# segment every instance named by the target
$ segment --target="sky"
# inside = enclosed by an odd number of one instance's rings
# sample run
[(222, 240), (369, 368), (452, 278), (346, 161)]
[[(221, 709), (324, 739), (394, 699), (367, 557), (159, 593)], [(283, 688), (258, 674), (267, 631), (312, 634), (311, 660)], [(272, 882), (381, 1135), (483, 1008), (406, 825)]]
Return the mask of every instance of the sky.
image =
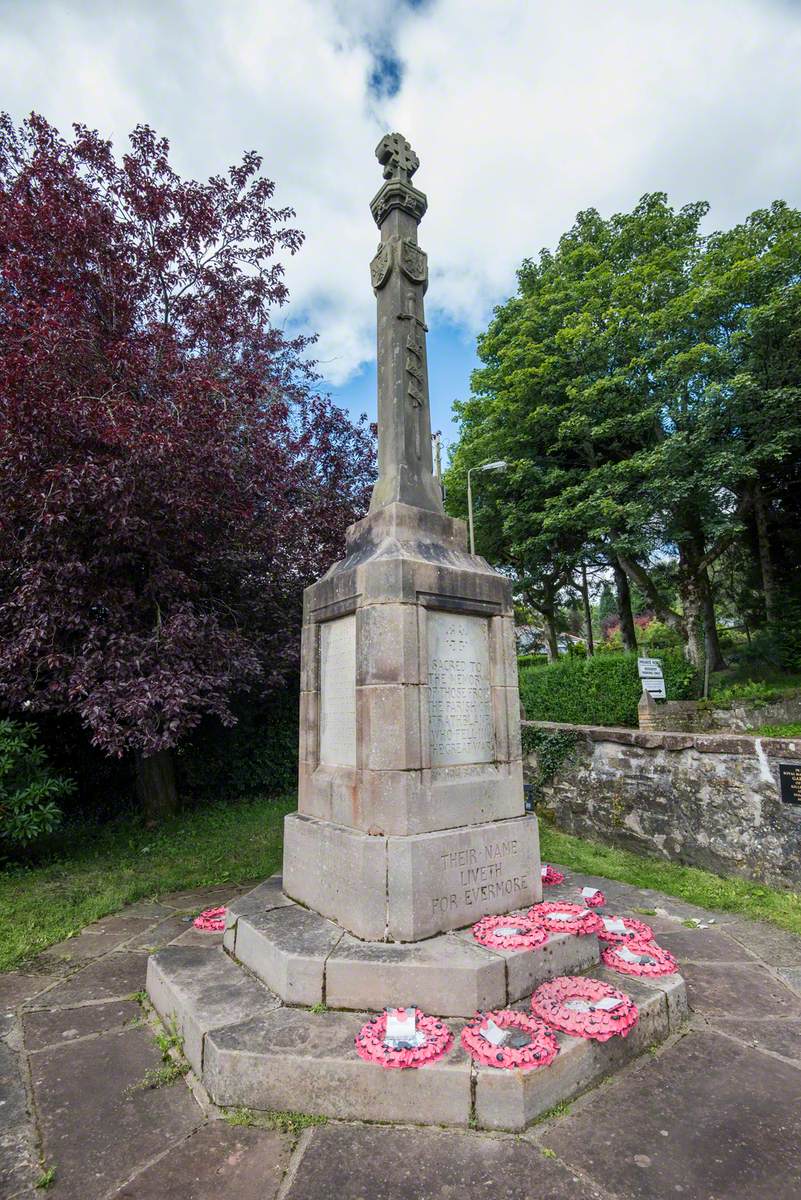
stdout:
[(264, 157), (264, 172), (277, 183), (276, 203), (293, 207), (307, 239), (301, 252), (286, 263), (291, 302), (278, 318), (286, 327), (319, 334), (316, 352), (324, 388), (353, 413), (375, 416), (375, 311), (368, 266), (378, 240), (368, 203), (382, 181), (373, 148), (385, 132), (399, 130), (410, 140), (422, 163), (414, 181), (429, 197), (419, 242), (429, 255), (430, 281), (427, 299), (432, 427), (453, 441), (452, 402), (468, 394), (476, 340), (496, 306), (512, 294), (520, 261), (556, 244), (579, 210), (594, 206), (604, 215), (631, 208), (645, 191), (665, 191), (676, 206), (701, 198), (711, 202), (708, 229), (726, 227), (778, 197), (801, 206), (801, 0), (430, 0), (0, 0), (0, 104), (19, 119), (36, 109), (66, 133), (74, 120), (96, 127), (122, 151), (129, 130), (144, 121), (170, 138), (176, 169), (204, 179), (256, 148)]

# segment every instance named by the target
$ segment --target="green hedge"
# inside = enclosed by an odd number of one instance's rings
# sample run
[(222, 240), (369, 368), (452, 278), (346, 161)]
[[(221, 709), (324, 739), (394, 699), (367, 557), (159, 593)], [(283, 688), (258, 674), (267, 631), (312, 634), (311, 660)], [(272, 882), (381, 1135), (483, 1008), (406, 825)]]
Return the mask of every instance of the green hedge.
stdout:
[[(521, 699), (528, 719), (590, 725), (638, 726), (637, 707), (642, 691), (637, 669), (637, 653), (621, 653), (596, 656), (586, 659), (565, 659), (542, 668), (523, 667), (519, 674)], [(694, 699), (700, 694), (697, 674), (679, 650), (668, 650), (654, 656), (662, 661), (668, 699)]]
[(230, 729), (211, 719), (202, 723), (176, 751), (176, 773), (180, 799), (203, 803), (260, 796), (281, 796), (296, 790), (298, 763), (298, 692), (291, 688), (267, 701), (255, 702), (242, 701), (235, 709), (239, 721)]

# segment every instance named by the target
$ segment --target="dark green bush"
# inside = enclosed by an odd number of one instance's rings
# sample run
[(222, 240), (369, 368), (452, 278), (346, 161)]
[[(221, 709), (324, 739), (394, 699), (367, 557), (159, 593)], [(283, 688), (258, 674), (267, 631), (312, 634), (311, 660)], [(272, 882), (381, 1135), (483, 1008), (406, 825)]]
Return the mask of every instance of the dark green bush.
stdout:
[[(586, 660), (566, 659), (538, 670), (523, 668), (520, 672), (520, 690), (527, 719), (591, 725), (638, 726), (637, 707), (642, 691), (637, 669), (637, 654), (618, 653), (595, 656)], [(662, 661), (668, 699), (689, 699), (697, 697), (699, 690), (697, 674), (679, 650), (668, 650), (654, 656)]]
[(201, 725), (176, 751), (176, 770), (178, 790), (181, 798), (201, 803), (266, 795), (283, 795), (295, 790), (297, 783), (298, 755), (298, 694), (293, 688), (267, 701), (257, 702), (242, 701), (236, 707), (237, 725), (227, 729), (211, 719)]
[(548, 665), (548, 660), (546, 655), (537, 653), (519, 655), (517, 660), (519, 668), (528, 667), (544, 667)]
[(0, 722), (0, 861), (11, 853), (26, 848), (57, 828), (63, 818), (57, 802), (75, 789), (73, 781), (54, 772), (40, 743), (37, 728), (31, 724), (3, 718)]

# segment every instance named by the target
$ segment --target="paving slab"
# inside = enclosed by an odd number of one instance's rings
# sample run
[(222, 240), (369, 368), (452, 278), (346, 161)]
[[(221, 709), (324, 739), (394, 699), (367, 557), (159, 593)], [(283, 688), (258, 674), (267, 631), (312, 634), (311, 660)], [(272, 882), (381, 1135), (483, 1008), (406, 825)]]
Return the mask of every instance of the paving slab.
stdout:
[(117, 998), (124, 999), (144, 988), (148, 957), (147, 952), (113, 952), (75, 972), (63, 981), (36, 996), (26, 1007), (30, 1008), (49, 1007), (70, 1007), (85, 1001)]
[(801, 1194), (801, 1156), (797, 1153), (801, 1132), (801, 1070), (715, 1034), (692, 1032), (660, 1057), (645, 1060), (635, 1071), (607, 1086), (600, 1103), (589, 1102), (538, 1135), (540, 1142), (553, 1150), (561, 1161), (598, 1179), (615, 1195), (638, 1200), (662, 1200), (673, 1195), (702, 1200), (794, 1200)]
[(712, 1018), (711, 1021), (716, 1031), (732, 1037), (756, 1049), (781, 1056), (797, 1063), (801, 1066), (801, 1020), (775, 1019), (743, 1021), (729, 1018), (721, 1019)]
[[(670, 951), (679, 962), (732, 962), (753, 963), (753, 958), (742, 945), (720, 930), (687, 929), (679, 925), (671, 928), (654, 929), (655, 937), (659, 945)], [(652, 919), (644, 916), (642, 919), (650, 924)]]
[(286, 1200), (321, 1200), (325, 1197), (335, 1197), (339, 1200), (458, 1200), (469, 1197), (493, 1197), (505, 1200), (607, 1200), (607, 1193), (559, 1163), (545, 1157), (538, 1148), (522, 1140), (454, 1132), (397, 1129), (390, 1131), (368, 1126), (335, 1125), (316, 1129), (286, 1195)]
[(344, 935), (343, 928), (317, 914), (294, 904), (243, 917), (237, 921), (234, 953), (241, 962), (287, 1003), (311, 1006), (322, 1002), (325, 961)]
[(168, 916), (155, 923), (151, 923), (143, 932), (139, 933), (127, 943), (126, 950), (143, 949), (153, 952), (169, 944), (176, 938), (192, 927), (193, 916), (170, 912)]
[(41, 1173), (34, 1145), (27, 1128), (19, 1125), (10, 1126), (0, 1123), (0, 1197), (7, 1198), (25, 1197), (38, 1198), (42, 1196), (42, 1191), (34, 1191), (34, 1186)]
[(223, 945), (223, 931), (197, 929), (191, 923), (185, 930), (172, 940), (170, 945), (187, 945), (208, 948)]
[(224, 1121), (214, 1121), (193, 1134), (154, 1164), (143, 1171), (113, 1195), (113, 1200), (274, 1200), (289, 1162), (293, 1141), (291, 1136), (274, 1131), (255, 1128), (232, 1127)]
[(122, 918), (132, 918), (141, 917), (156, 920), (169, 915), (173, 911), (171, 907), (160, 902), (144, 899), (127, 906), (118, 915)]
[(255, 882), (247, 885), (226, 885), (215, 887), (188, 889), (167, 894), (159, 897), (160, 903), (174, 909), (198, 912), (206, 908), (227, 905), (231, 900), (252, 888)]
[(727, 933), (768, 964), (774, 967), (787, 967), (801, 968), (801, 937), (763, 922), (754, 922), (740, 919), (727, 927)]
[(142, 1081), (146, 1071), (162, 1064), (150, 1030), (132, 1029), (64, 1046), (37, 1051), (29, 1056), (46, 1164), (56, 1167), (56, 1182), (47, 1194), (55, 1200), (99, 1200), (128, 1178), (173, 1143), (183, 1140), (202, 1121), (202, 1113), (182, 1080), (164, 1087), (127, 1093), (125, 1089)]
[[(604, 1043), (559, 1034), (559, 1054), (550, 1065), (523, 1072), (504, 1070), (478, 1065), (475, 1093), (476, 1118), (481, 1128), (499, 1130), (523, 1130), (536, 1118), (563, 1101), (570, 1100), (639, 1055), (651, 1045), (663, 1041), (670, 1031), (670, 1018), (664, 989), (644, 986), (640, 981), (598, 968), (590, 973), (627, 993), (638, 1006), (639, 1022), (625, 1038), (615, 1036)], [(682, 986), (676, 976), (673, 987)]]
[(151, 926), (152, 920), (145, 917), (136, 918), (115, 916), (94, 923), (83, 929), (77, 936), (63, 940), (49, 947), (41, 957), (60, 959), (69, 962), (82, 962), (100, 957), (121, 946), (127, 941)]
[(339, 1012), (310, 1013), (301, 1009), (279, 1008), (261, 1018), (212, 1032), (207, 1036), (202, 1080), (217, 1104), (276, 1110), (292, 1109), (343, 1119), (414, 1122), (466, 1126), (470, 1115), (470, 1060), (460, 1045), (460, 1023), (448, 1022), (454, 1035), (453, 1048), (437, 1063), (415, 1070), (389, 1070), (361, 1059), (356, 1052), (353, 1039), (368, 1018), (367, 1013)]
[(0, 1012), (13, 1011), (19, 1005), (29, 1000), (48, 986), (48, 980), (38, 975), (31, 975), (18, 972), (0, 973)]
[(25, 1045), (29, 1051), (38, 1050), (47, 1046), (58, 1045), (83, 1037), (125, 1027), (142, 1018), (142, 1011), (138, 1003), (131, 1001), (112, 1001), (98, 1004), (90, 1004), (77, 1008), (38, 1011), (24, 1013), (23, 1024)]
[(801, 1004), (797, 995), (758, 964), (720, 963), (690, 964), (684, 967), (690, 1009), (706, 1014), (726, 1014), (742, 1018), (760, 1018), (801, 1015)]
[(798, 995), (801, 996), (801, 968), (781, 968), (777, 973), (780, 979)]
[(159, 951), (149, 959), (147, 970), (147, 991), (154, 1006), (164, 1022), (174, 1019), (183, 1042), (183, 1053), (199, 1076), (202, 1070), (204, 1039), (209, 1031), (266, 1012), (279, 1004), (278, 998), (265, 987), (243, 971), (219, 948), (204, 949), (190, 946), (172, 946)]
[(20, 1070), (19, 1058), (16, 1052), (4, 1044), (0, 1044), (0, 1127), (7, 1128), (23, 1124), (27, 1121), (27, 1098)]
[(328, 1007), (361, 1010), (378, 1010), (392, 1004), (414, 1004), (427, 1012), (443, 1016), (471, 1016), (476, 1010), (503, 1007), (506, 1002), (506, 966), (503, 958), (475, 942), (447, 934), (413, 944), (363, 942), (346, 934), (329, 954), (325, 968), (325, 997)]

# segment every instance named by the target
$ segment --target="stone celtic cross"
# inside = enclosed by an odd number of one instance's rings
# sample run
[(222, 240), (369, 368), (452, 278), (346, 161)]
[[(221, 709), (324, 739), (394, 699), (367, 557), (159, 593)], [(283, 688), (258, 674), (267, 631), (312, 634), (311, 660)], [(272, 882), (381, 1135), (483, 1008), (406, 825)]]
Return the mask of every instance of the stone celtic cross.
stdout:
[(374, 152), (382, 166), (385, 182), (370, 205), (382, 238), (371, 264), (371, 280), (377, 302), (378, 439), (379, 476), (372, 496), (371, 512), (397, 502), (439, 513), (443, 512), (441, 490), (433, 475), (424, 300), (428, 280), (427, 257), (417, 243), (417, 228), (427, 206), (426, 196), (410, 183), (420, 161), (407, 140), (399, 133), (389, 133), (382, 138)]
[(388, 180), (396, 178), (408, 183), (419, 166), (419, 158), (401, 134), (394, 133), (383, 136), (376, 149), (376, 156), (384, 168), (383, 172), (384, 178)]

